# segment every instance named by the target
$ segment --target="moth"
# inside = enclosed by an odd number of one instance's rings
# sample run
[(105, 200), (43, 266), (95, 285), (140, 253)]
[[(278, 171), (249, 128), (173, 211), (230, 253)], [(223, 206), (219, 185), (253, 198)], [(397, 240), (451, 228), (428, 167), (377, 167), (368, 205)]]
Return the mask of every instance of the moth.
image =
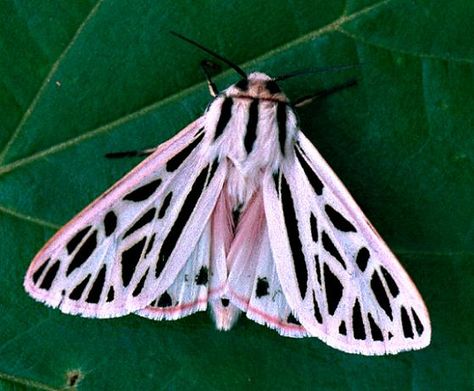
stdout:
[(220, 93), (205, 70), (213, 98), (203, 115), (162, 145), (133, 170), (57, 232), (34, 258), (24, 280), (24, 288), (34, 298), (66, 313), (95, 318), (117, 317), (132, 313), (156, 320), (181, 318), (210, 307), (218, 330), (230, 330), (242, 311), (249, 318), (288, 337), (317, 337), (332, 347), (351, 353), (379, 355), (423, 348), (429, 344), (431, 335), (429, 315), (419, 292), (405, 271), (332, 170), (300, 129), (294, 107), (276, 82), (296, 74), (273, 78), (259, 71), (247, 74), (236, 65), (196, 42), (175, 34), (229, 65), (240, 75), (241, 79)]

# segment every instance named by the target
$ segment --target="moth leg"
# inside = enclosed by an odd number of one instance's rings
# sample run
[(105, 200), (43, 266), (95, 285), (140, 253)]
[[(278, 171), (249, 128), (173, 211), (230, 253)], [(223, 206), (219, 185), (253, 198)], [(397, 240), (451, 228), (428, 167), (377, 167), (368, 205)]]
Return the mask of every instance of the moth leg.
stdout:
[(134, 150), (115, 152), (110, 153), (106, 153), (104, 156), (107, 158), (112, 158), (110, 159), (118, 158), (131, 157), (148, 156), (152, 154), (156, 149), (157, 148), (149, 148), (151, 149), (139, 150)]
[(216, 97), (219, 93), (217, 86), (215, 84), (212, 80), (211, 72), (214, 71), (218, 71), (222, 68), (219, 65), (209, 60), (203, 60), (200, 64), (202, 70), (206, 78), (206, 79), (211, 97)]
[(348, 81), (325, 90), (319, 91), (313, 94), (304, 96), (297, 99), (294, 104), (294, 107), (301, 107), (311, 103), (316, 100), (326, 97), (342, 90), (357, 85), (357, 79), (352, 79)]

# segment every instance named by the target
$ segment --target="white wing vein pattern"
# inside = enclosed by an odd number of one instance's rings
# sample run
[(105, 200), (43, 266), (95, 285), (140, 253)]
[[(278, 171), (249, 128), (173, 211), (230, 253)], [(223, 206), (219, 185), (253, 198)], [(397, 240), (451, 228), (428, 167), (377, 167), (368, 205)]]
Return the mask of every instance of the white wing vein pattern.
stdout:
[[(207, 266), (209, 259), (209, 228), (207, 222), (214, 208), (225, 177), (225, 165), (210, 160), (209, 151), (204, 134), (204, 119), (201, 117), (160, 147), (149, 157), (59, 231), (41, 250), (30, 265), (25, 278), (25, 289), (36, 299), (54, 307), (59, 307), (63, 312), (90, 317), (114, 317), (141, 310), (152, 302), (161, 307), (167, 307), (178, 304), (170, 302), (164, 294), (175, 280), (183, 280), (191, 264), (195, 267)], [(199, 287), (180, 298), (194, 301), (185, 308), (181, 308), (181, 316), (206, 307), (198, 299), (207, 296), (207, 284), (195, 284)], [(174, 312), (149, 313), (145, 310), (140, 315), (156, 318), (172, 318), (177, 316)]]
[(280, 171), (265, 178), (264, 189), (265, 208), (272, 250), (283, 291), (292, 310), (310, 335), (318, 337), (331, 346), (347, 352), (374, 355), (399, 352), (404, 350), (419, 349), (429, 344), (431, 331), (428, 313), (415, 285), (364, 215), (343, 185), (314, 147), (300, 130), (297, 135), (294, 153), (282, 165)]

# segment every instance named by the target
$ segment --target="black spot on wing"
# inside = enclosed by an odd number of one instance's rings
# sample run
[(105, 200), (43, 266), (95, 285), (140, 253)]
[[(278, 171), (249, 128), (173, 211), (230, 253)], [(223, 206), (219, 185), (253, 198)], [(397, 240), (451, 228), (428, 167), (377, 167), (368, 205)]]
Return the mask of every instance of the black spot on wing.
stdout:
[(361, 271), (364, 272), (366, 269), (370, 255), (369, 251), (367, 248), (363, 247), (358, 251), (358, 253), (356, 257), (356, 263)]
[(160, 297), (158, 300), (157, 305), (159, 307), (170, 307), (172, 304), (172, 299), (170, 295), (166, 292), (164, 292)]
[(321, 284), (321, 271), (319, 259), (318, 255), (316, 254), (314, 258), (315, 260), (315, 266), (317, 279), (317, 283), (318, 282), (320, 286)]
[(414, 309), (411, 310), (415, 324), (415, 328), (418, 335), (421, 336), (424, 330), (424, 328), (416, 312), (415, 312)]
[(145, 245), (146, 237), (145, 237), (123, 252), (121, 257), (122, 279), (124, 288), (128, 286), (135, 272), (136, 267), (139, 261)]
[(40, 285), (40, 288), (45, 290), (49, 290), (58, 272), (60, 265), (60, 261), (56, 259), (56, 262), (49, 268), (44, 277), (43, 280)]
[(361, 308), (358, 300), (356, 298), (355, 306), (354, 304), (352, 318), (353, 332), (354, 338), (360, 340), (365, 340), (366, 338), (366, 334), (364, 326), (361, 312)]
[(324, 276), (325, 288), (326, 297), (328, 305), (328, 313), (333, 316), (341, 300), (343, 293), (343, 286), (339, 280), (332, 272), (325, 262), (323, 272)]
[(300, 239), (297, 219), (293, 201), (289, 186), (284, 175), (282, 176), (281, 183), (281, 193), (283, 210), (285, 223), (294, 265), (299, 289), (302, 298), (304, 298), (306, 294), (307, 288), (308, 273), (304, 256), (302, 249), (303, 247)]
[(115, 230), (117, 226), (117, 218), (116, 214), (112, 211), (109, 211), (106, 215), (104, 219), (104, 225), (105, 233), (106, 237), (110, 236)]
[(325, 211), (331, 222), (334, 226), (336, 228), (341, 231), (346, 232), (356, 232), (356, 230), (354, 226), (340, 213), (330, 206), (331, 205), (326, 204), (325, 207)]
[(347, 268), (346, 267), (345, 263), (337, 249), (325, 231), (323, 231), (322, 234), (322, 243), (325, 250), (330, 254), (342, 265), (345, 270)]
[(388, 332), (388, 338), (390, 341), (393, 337), (393, 334), (390, 332)]
[(107, 297), (106, 302), (110, 302), (114, 300), (114, 290), (113, 286), (110, 286), (109, 290), (107, 294)]
[(280, 195), (280, 182), (279, 178), (280, 176), (280, 172), (278, 171), (274, 173), (272, 177), (273, 177), (273, 179), (276, 191), (279, 197)]
[(199, 271), (195, 278), (195, 283), (198, 285), (206, 285), (208, 282), (208, 269), (206, 266), (202, 266)]
[(302, 324), (295, 318), (295, 316), (291, 313), (290, 313), (287, 318), (287, 323), (291, 324), (300, 325)]
[(313, 312), (316, 319), (318, 323), (322, 324), (322, 320), (323, 321), (319, 306), (317, 301), (315, 293), (313, 291)]
[(372, 338), (375, 341), (383, 341), (383, 335), (381, 330), (379, 326), (377, 325), (370, 312), (369, 311), (368, 316), (370, 327)]
[(310, 225), (312, 238), (315, 243), (319, 242), (318, 241), (318, 233), (317, 220), (313, 213), (311, 213), (310, 218)]
[(384, 287), (378, 274), (375, 270), (371, 279), (370, 285), (376, 299), (380, 306), (391, 320), (393, 320), (392, 310), (390, 304), (390, 302)]
[(68, 267), (66, 272), (66, 276), (70, 275), (74, 270), (78, 268), (85, 263), (97, 246), (97, 231), (94, 231), (83, 243), (71, 261)]
[(259, 277), (257, 280), (256, 291), (255, 293), (257, 298), (260, 298), (268, 295), (269, 293), (269, 285), (268, 281), (266, 277)]
[(158, 214), (158, 218), (161, 219), (164, 217), (169, 206), (173, 195), (173, 192), (169, 192), (163, 201), (162, 205)]
[(186, 147), (170, 159), (166, 164), (166, 169), (168, 172), (172, 172), (176, 170), (186, 159), (196, 147), (202, 140), (204, 136), (204, 132), (202, 132), (197, 138)]
[(161, 178), (150, 182), (138, 188), (124, 196), (124, 200), (136, 202), (144, 201), (153, 195), (162, 182)]
[(220, 136), (227, 125), (231, 118), (232, 114), (233, 99), (229, 97), (226, 97), (222, 103), (220, 115), (217, 123), (215, 132), (214, 139), (215, 140)]
[(259, 110), (259, 99), (254, 99), (251, 103), (249, 109), (249, 113), (244, 141), (244, 145), (248, 155), (252, 150), (253, 146), (256, 139), (256, 134), (258, 122)]
[(347, 331), (345, 321), (341, 321), (341, 323), (340, 323), (338, 331), (339, 331), (339, 334), (343, 335), (347, 335)]
[(86, 302), (96, 304), (100, 301), (101, 294), (104, 286), (106, 273), (106, 265), (103, 265), (100, 271), (97, 276), (97, 277), (92, 286), (86, 299)]
[(303, 156), (298, 146), (295, 150), (296, 155), (310, 184), (314, 190), (317, 195), (322, 195), (324, 186), (322, 182)]
[(88, 232), (90, 230), (91, 226), (87, 226), (75, 234), (75, 236), (71, 239), (69, 241), (66, 245), (66, 248), (69, 255), (73, 253), (76, 248), (77, 247)]
[(271, 80), (270, 80), (265, 83), (266, 90), (267, 89), (270, 94), (276, 94), (281, 92), (281, 90), (275, 81)]
[(396, 283), (390, 273), (382, 266), (381, 267), (382, 274), (393, 297), (397, 297), (400, 291)]
[(133, 226), (128, 229), (123, 236), (124, 239), (141, 228), (152, 221), (155, 215), (156, 209), (157, 208), (151, 208), (140, 217), (133, 225)]
[(407, 338), (414, 338), (414, 335), (410, 319), (405, 307), (401, 306), (401, 319), (404, 336)]
[[(155, 275), (157, 279), (159, 277), (175, 247), (178, 240), (195, 207), (199, 200), (206, 184), (206, 178), (209, 170), (209, 166), (206, 166), (200, 173), (193, 184), (174, 223), (165, 239), (164, 239), (156, 265)], [(211, 178), (213, 171), (211, 168)]]
[(148, 243), (147, 247), (145, 251), (145, 256), (147, 256), (150, 252), (152, 250), (156, 234), (153, 234), (150, 239)]
[(278, 137), (280, 148), (282, 155), (285, 155), (285, 147), (287, 135), (287, 128), (286, 130), (287, 122), (287, 107), (286, 103), (278, 102), (276, 111), (276, 115), (278, 130)]
[(144, 286), (149, 269), (147, 269), (132, 293), (133, 298), (134, 297), (138, 296), (141, 292)]
[(86, 278), (73, 289), (69, 296), (70, 299), (76, 301), (80, 300), (83, 293), (91, 277), (90, 273)]
[(32, 278), (34, 283), (36, 284), (46, 268), (49, 263), (51, 259), (49, 258), (33, 273)]

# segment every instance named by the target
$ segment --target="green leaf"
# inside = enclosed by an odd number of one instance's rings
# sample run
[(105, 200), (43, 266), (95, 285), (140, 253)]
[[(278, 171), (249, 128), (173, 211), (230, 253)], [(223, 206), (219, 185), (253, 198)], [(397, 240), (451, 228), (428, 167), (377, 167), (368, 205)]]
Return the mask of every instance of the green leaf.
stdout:
[[(0, 7), (0, 390), (56, 390), (68, 387), (72, 374), (79, 374), (79, 390), (233, 389), (468, 389), (472, 384), (472, 311), (468, 308), (473, 298), (473, 167), (474, 59), (473, 38), (474, 3), (461, 0), (310, 1), (272, 2), (159, 1), (4, 0)], [(360, 357), (333, 350), (315, 338), (297, 340), (285, 338), (242, 317), (232, 332), (218, 332), (205, 312), (176, 322), (155, 322), (135, 316), (104, 321), (68, 316), (33, 301), (22, 289), (23, 276), (31, 259), (53, 233), (136, 164), (138, 160), (106, 160), (103, 155), (108, 152), (150, 147), (166, 140), (202, 113), (210, 99), (198, 65), (205, 54), (168, 34), (171, 29), (199, 41), (248, 70), (259, 70), (276, 75), (303, 68), (361, 63), (357, 69), (293, 78), (283, 85), (292, 99), (357, 77), (358, 85), (299, 110), (301, 127), (332, 166), (418, 285), (429, 309), (433, 325), (433, 343), (425, 350), (386, 357)], [(216, 79), (220, 89), (237, 80), (235, 73), (227, 70)]]

